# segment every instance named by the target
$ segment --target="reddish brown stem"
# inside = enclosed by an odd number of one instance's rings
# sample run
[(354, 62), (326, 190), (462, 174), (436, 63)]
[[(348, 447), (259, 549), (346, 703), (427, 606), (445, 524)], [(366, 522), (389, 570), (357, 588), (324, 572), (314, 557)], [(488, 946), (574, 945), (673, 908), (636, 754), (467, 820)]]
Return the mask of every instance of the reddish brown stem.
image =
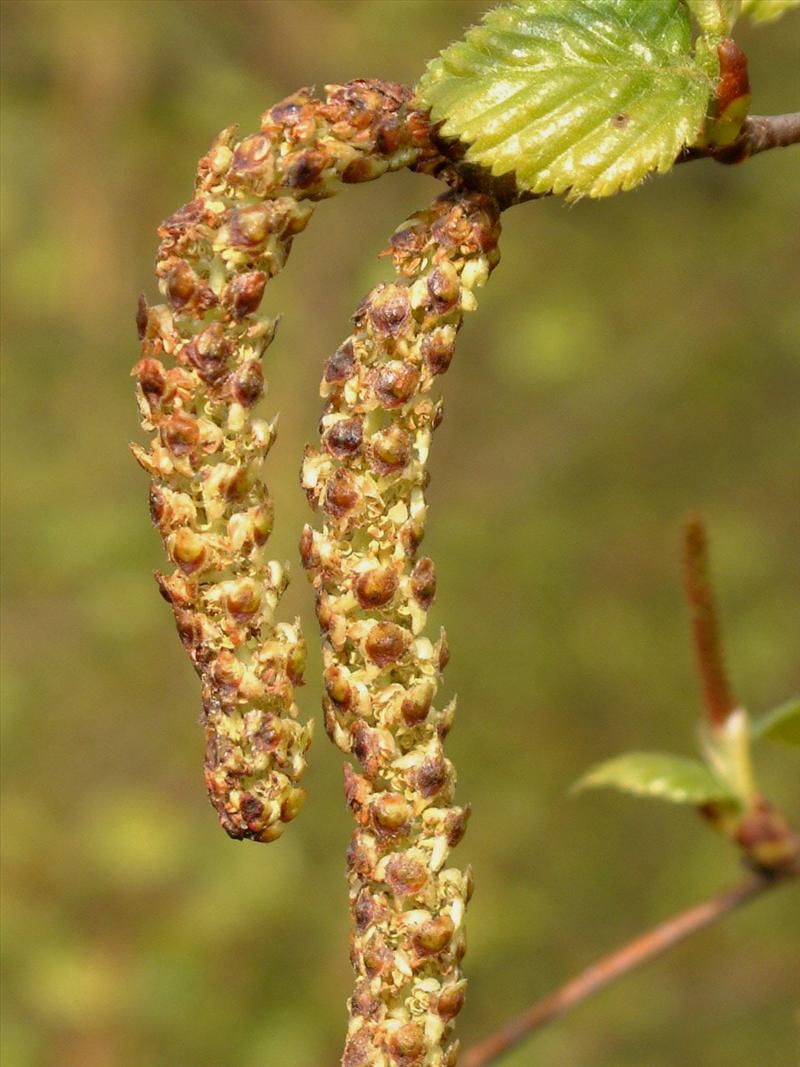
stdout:
[(615, 981), (752, 900), (756, 899), (782, 880), (761, 875), (748, 878), (733, 888), (688, 909), (604, 957), (528, 1010), (510, 1020), (493, 1033), (468, 1049), (459, 1060), (459, 1067), (485, 1067), (501, 1058), (532, 1033), (557, 1019), (579, 1004)]
[(709, 721), (716, 728), (722, 725), (736, 705), (725, 670), (719, 625), (713, 589), (709, 572), (708, 543), (704, 525), (700, 516), (692, 515), (687, 518), (684, 533), (685, 588), (692, 616), (692, 627), (698, 665)]

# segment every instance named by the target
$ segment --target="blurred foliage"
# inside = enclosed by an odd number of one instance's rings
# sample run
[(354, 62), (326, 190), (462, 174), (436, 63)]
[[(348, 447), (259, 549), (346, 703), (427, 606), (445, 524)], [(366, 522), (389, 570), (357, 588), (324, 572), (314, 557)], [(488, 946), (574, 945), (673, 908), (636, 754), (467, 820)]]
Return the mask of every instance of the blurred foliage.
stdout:
[(757, 740), (764, 739), (788, 745), (800, 746), (800, 699), (793, 699), (767, 712), (754, 721), (751, 730), (752, 736)]
[[(349, 977), (343, 857), (350, 822), (340, 797), (341, 757), (319, 732), (308, 778), (310, 804), (279, 845), (233, 844), (219, 831), (202, 791), (198, 686), (149, 574), (162, 560), (146, 516), (146, 481), (125, 449), (138, 430), (128, 369), (138, 355), (132, 315), (142, 285), (151, 297), (156, 223), (189, 197), (195, 162), (217, 130), (237, 119), (254, 129), (262, 109), (298, 86), (368, 75), (415, 82), (427, 61), (482, 13), (482, 2), (269, 2), (27, 2), (3, 4), (4, 565), (3, 644), (4, 1062), (11, 1067), (218, 1067), (318, 1067), (338, 1061)], [(568, 798), (567, 787), (588, 765), (631, 746), (686, 751), (699, 705), (680, 587), (679, 525), (689, 507), (707, 514), (736, 694), (756, 714), (798, 691), (795, 492), (798, 359), (797, 152), (765, 154), (737, 170), (699, 162), (605, 204), (538, 201), (508, 213), (502, 264), (467, 327), (446, 384), (448, 415), (436, 439), (427, 548), (439, 564), (441, 597), (434, 621), (448, 623), (461, 710), (450, 748), (475, 814), (459, 858), (476, 866), (464, 1039), (473, 1038), (617, 942), (736, 878), (736, 858), (692, 814), (607, 796)], [(796, 903), (787, 890), (709, 931), (544, 1033), (507, 1063), (582, 1067), (780, 1067), (793, 1055)], [(354, 303), (386, 269), (373, 257), (397, 223), (437, 192), (433, 180), (399, 174), (323, 206), (267, 300), (285, 313), (280, 343), (270, 351), (268, 409), (284, 412), (270, 470), (279, 509), (275, 553), (292, 558), (306, 506), (296, 480), (302, 446), (315, 435), (321, 362), (345, 334)], [(750, 57), (757, 112), (795, 107), (800, 19), (778, 28), (738, 34)], [(763, 787), (797, 813), (800, 803), (794, 752), (766, 746), (759, 754)], [(299, 573), (285, 605), (316, 633), (308, 588)], [(309, 715), (319, 707), (318, 656), (313, 654), (303, 701)]]
[(588, 788), (610, 787), (635, 796), (656, 797), (673, 803), (700, 806), (713, 801), (733, 801), (737, 799), (730, 787), (714, 770), (698, 760), (664, 753), (628, 752), (592, 768), (573, 787), (573, 792), (579, 792)]

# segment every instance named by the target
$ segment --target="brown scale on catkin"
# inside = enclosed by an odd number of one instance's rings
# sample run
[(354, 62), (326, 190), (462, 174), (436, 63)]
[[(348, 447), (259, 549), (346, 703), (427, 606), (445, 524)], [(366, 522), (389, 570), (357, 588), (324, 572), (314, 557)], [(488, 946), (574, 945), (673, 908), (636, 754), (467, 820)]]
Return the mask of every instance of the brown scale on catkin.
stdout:
[(253, 417), (252, 410), (264, 391), (261, 357), (273, 339), (276, 322), (258, 312), (265, 285), (283, 267), (295, 236), (305, 228), (316, 201), (329, 197), (344, 184), (362, 182), (433, 157), (425, 116), (410, 108), (410, 90), (385, 82), (356, 81), (345, 86), (328, 86), (323, 102), (304, 89), (264, 113), (260, 132), (238, 140), (235, 127), (222, 131), (200, 162), (194, 198), (161, 225), (156, 271), (165, 303), (149, 308), (142, 297), (137, 320), (143, 350), (135, 369), (143, 428), (154, 434), (149, 449), (133, 446), (134, 455), (151, 477), (151, 513), (175, 569), (170, 576), (156, 575), (161, 591), (173, 609), (179, 634), (202, 681), (206, 738), (205, 777), (209, 794), (225, 830), (233, 837), (273, 841), (300, 808), (305, 795), (299, 785), (311, 730), (298, 722), (293, 689), (302, 682), (305, 649), (298, 623), (277, 622), (274, 612), (288, 580), (284, 564), (263, 558), (273, 521), (272, 503), (259, 471), (275, 437), (275, 424)]
[(377, 285), (357, 309), (353, 333), (327, 362), (321, 389), (327, 403), (321, 421), (321, 449), (306, 452), (301, 481), (313, 505), (325, 515), (321, 532), (306, 526), (301, 541), (301, 557), (314, 585), (323, 644), (325, 728), (338, 747), (357, 758), (361, 772), (345, 767), (345, 793), (357, 824), (347, 856), (353, 926), (351, 957), (356, 976), (343, 1067), (452, 1067), (459, 1051), (451, 1032), (465, 995), (460, 963), (464, 950), (464, 910), (471, 891), (470, 873), (447, 866), (448, 852), (463, 836), (469, 811), (454, 804), (455, 772), (441, 744), (453, 722), (455, 701), (440, 709), (433, 705), (449, 652), (444, 631), (435, 642), (423, 633), (437, 584), (432, 560), (418, 555), (426, 518), (427, 460), (432, 433), (441, 419), (441, 403), (430, 395), (437, 376), (448, 369), (464, 314), (477, 306), (473, 290), (483, 284), (498, 260), (499, 208), (492, 198), (476, 193), (450, 191), (395, 232), (390, 249), (398, 277), (395, 283)]

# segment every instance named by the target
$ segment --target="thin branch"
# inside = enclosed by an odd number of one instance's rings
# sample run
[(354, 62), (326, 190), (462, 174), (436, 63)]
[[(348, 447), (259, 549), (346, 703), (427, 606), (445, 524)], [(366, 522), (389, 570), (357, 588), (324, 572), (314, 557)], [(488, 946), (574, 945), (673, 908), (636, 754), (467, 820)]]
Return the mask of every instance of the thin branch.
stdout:
[(604, 957), (529, 1009), (506, 1023), (493, 1033), (468, 1049), (459, 1061), (459, 1067), (486, 1067), (508, 1053), (520, 1042), (534, 1032), (557, 1019), (588, 998), (633, 970), (655, 958), (693, 934), (716, 922), (786, 879), (759, 874), (745, 880), (733, 888), (690, 908)]
[(696, 159), (709, 158), (724, 164), (738, 164), (753, 156), (772, 149), (787, 147), (800, 143), (800, 111), (781, 115), (769, 116), (751, 115), (745, 119), (738, 138), (729, 146), (703, 148), (693, 147), (685, 149), (678, 158), (677, 162), (684, 162)]
[(686, 593), (692, 615), (692, 626), (699, 673), (702, 683), (709, 721), (713, 727), (721, 727), (736, 706), (725, 669), (719, 623), (709, 569), (708, 539), (703, 521), (698, 515), (692, 515), (687, 518), (684, 531), (684, 560)]
[(775, 148), (786, 147), (800, 143), (800, 111), (774, 116), (751, 116), (745, 120), (743, 131), (744, 138), (748, 143), (751, 155)]

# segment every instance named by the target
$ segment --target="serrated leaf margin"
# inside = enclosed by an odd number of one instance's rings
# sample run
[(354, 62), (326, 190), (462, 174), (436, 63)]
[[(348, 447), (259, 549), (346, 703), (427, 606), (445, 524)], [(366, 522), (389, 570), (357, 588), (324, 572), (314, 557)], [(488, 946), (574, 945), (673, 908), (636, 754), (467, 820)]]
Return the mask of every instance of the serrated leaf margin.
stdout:
[[(483, 118), (509, 101), (501, 99), (513, 73), (519, 82), (521, 47), (515, 53), (491, 51), (503, 33), (521, 36), (520, 25), (536, 28), (537, 12), (553, 20), (553, 0), (518, 0), (485, 15), (483, 21), (430, 62), (416, 89), (419, 102), (430, 107), (433, 120), (442, 123), (441, 133), (467, 144), (466, 160), (488, 167), (496, 177), (514, 171), (518, 186), (537, 195), (564, 194), (569, 201), (585, 197), (604, 197), (636, 186), (653, 172), (664, 173), (670, 170), (681, 150), (699, 138), (712, 94), (714, 79), (706, 60), (698, 61), (689, 50), (690, 24), (688, 9), (682, 0), (670, 0), (672, 23), (662, 25), (660, 42), (647, 48), (649, 55), (661, 48), (664, 67), (642, 65), (655, 82), (664, 75), (686, 79), (683, 96), (678, 92), (679, 114), (667, 116), (661, 111), (653, 125), (661, 131), (650, 143), (635, 130), (639, 152), (644, 139), (649, 151), (637, 157), (625, 148), (598, 172), (587, 171), (588, 145), (572, 177), (550, 170), (561, 159), (563, 169), (577, 166), (564, 158), (575, 146), (570, 144), (546, 164), (532, 164), (530, 153), (521, 152), (512, 160), (500, 151), (508, 141), (520, 142), (522, 135), (543, 118), (542, 114), (533, 115), (529, 122), (494, 145), (487, 145)], [(476, 93), (480, 78), (466, 60), (483, 66), (481, 77), (491, 75), (486, 92), (487, 107), (481, 115), (459, 120), (456, 112)], [(580, 9), (583, 15), (611, 18), (620, 11), (620, 0), (570, 0), (572, 17)], [(606, 75), (613, 65), (607, 61), (571, 65), (575, 69)], [(630, 118), (613, 103), (603, 120), (611, 124)], [(545, 55), (541, 70), (565, 72), (566, 62), (556, 63)], [(524, 93), (539, 84), (534, 77), (511, 94)], [(635, 65), (619, 66), (622, 74), (631, 75)], [(645, 98), (640, 96), (627, 103), (628, 110)], [(459, 80), (464, 91), (460, 98), (457, 90)], [(619, 50), (618, 41), (608, 45)], [(542, 148), (532, 139), (536, 152)], [(683, 49), (678, 57), (676, 43)], [(507, 71), (504, 84), (501, 73)]]

